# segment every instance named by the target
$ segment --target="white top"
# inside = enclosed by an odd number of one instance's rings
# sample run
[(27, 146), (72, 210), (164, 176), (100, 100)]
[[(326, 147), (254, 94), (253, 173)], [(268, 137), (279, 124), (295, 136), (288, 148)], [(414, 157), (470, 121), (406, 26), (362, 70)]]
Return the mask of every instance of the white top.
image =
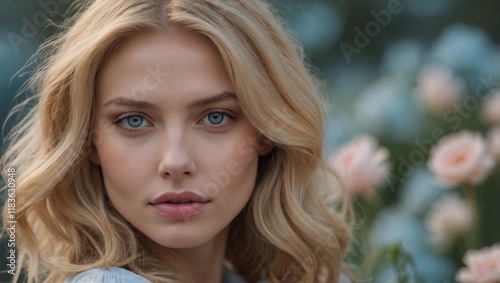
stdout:
[[(66, 280), (65, 283), (152, 283), (152, 282), (141, 276), (125, 269), (117, 267), (110, 267), (109, 269), (99, 268), (88, 270), (78, 274), (77, 275)], [(245, 281), (239, 276), (235, 273), (224, 267), (223, 274), (222, 283), (244, 283)]]
[[(99, 268), (88, 270), (66, 280), (65, 283), (152, 283), (152, 282), (141, 276), (125, 269), (117, 267), (110, 267), (109, 269)], [(225, 267), (224, 266), (222, 278), (222, 283), (246, 283), (239, 275)], [(341, 274), (341, 280), (338, 282), (352, 282), (343, 274)], [(266, 280), (261, 280), (257, 283), (266, 283)]]
[(66, 280), (65, 283), (152, 283), (152, 282), (141, 276), (125, 269), (117, 267), (111, 267), (108, 269), (101, 268), (91, 269), (78, 274), (77, 275)]

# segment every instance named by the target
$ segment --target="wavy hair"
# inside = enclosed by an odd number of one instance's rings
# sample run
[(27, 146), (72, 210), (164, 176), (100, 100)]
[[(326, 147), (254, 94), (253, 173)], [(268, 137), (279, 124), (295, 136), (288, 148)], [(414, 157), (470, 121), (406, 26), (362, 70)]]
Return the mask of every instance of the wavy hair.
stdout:
[[(8, 150), (2, 159), (2, 168), (13, 167), (17, 169), (16, 229), (19, 252), (18, 263), (27, 272), (28, 282), (60, 282), (70, 276), (91, 268), (117, 266), (126, 268), (154, 282), (183, 282), (182, 277), (161, 265), (147, 238), (123, 219), (105, 196), (99, 167), (88, 160), (94, 138), (91, 127), (93, 121), (96, 78), (100, 68), (113, 50), (136, 34), (172, 28), (186, 29), (208, 37), (220, 52), (244, 113), (266, 141), (272, 145), (272, 153), (260, 159), (258, 178), (254, 192), (248, 204), (232, 223), (225, 258), (246, 281), (254, 282), (263, 277), (272, 282), (319, 282), (319, 277), (328, 282), (336, 282), (341, 271), (342, 260), (350, 239), (350, 231), (343, 212), (325, 204), (323, 192), (342, 190), (334, 186), (323, 158), (324, 105), (318, 82), (307, 68), (300, 48), (285, 31), (279, 17), (266, 2), (254, 0), (99, 0), (82, 2), (77, 8), (79, 12), (66, 22), (62, 32), (42, 46), (38, 54), (43, 61), (28, 85), (33, 96), (17, 109), (29, 108), (29, 112), (10, 133)], [(3, 215), (5, 224), (9, 213), (5, 206)]]

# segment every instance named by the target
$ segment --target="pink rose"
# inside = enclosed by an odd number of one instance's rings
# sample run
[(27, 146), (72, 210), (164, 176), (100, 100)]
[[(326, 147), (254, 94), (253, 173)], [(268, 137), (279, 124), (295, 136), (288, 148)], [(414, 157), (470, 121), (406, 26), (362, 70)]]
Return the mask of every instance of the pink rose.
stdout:
[(462, 79), (454, 76), (452, 70), (448, 67), (435, 65), (437, 66), (429, 66), (422, 69), (419, 74), (418, 79), (418, 86), (416, 90), (419, 100), (434, 112), (440, 114), (450, 108), (461, 99), (466, 85)]
[(475, 222), (475, 215), (472, 207), (469, 201), (455, 194), (452, 194), (434, 203), (426, 218), (426, 227), (429, 233), (429, 242), (432, 248), (433, 248), (439, 252), (447, 252), (460, 237), (464, 236), (467, 232), (471, 230)]
[(486, 143), (479, 134), (467, 131), (462, 132), (448, 136), (439, 141), (438, 144), (433, 147), (428, 164), (429, 169), (436, 175), (439, 182), (446, 187), (453, 187), (463, 183), (476, 184), (482, 181), (492, 168), (494, 164), (494, 160), (492, 156), (488, 154)]
[(352, 140), (343, 146), (331, 156), (331, 164), (336, 172), (338, 172), (342, 180), (346, 185), (348, 190), (354, 195), (361, 195), (367, 197), (371, 197), (373, 193), (373, 188), (381, 184), (385, 179), (390, 169), (387, 161), (389, 154), (388, 149), (379, 147), (376, 139), (373, 136), (363, 135)]
[(488, 133), (488, 137), (487, 142), (488, 140), (488, 146), (490, 154), (492, 154), (496, 160), (500, 160), (500, 126), (496, 126), (496, 127), (491, 128)]
[(495, 124), (500, 124), (500, 90), (498, 90), (487, 96), (489, 97), (484, 100), (482, 107), (481, 113), (484, 120), (490, 123)]
[(461, 283), (500, 283), (500, 244), (496, 245), (488, 248), (484, 248), (478, 251), (473, 250), (467, 251), (464, 257), (465, 268), (461, 268), (456, 275), (456, 280)]

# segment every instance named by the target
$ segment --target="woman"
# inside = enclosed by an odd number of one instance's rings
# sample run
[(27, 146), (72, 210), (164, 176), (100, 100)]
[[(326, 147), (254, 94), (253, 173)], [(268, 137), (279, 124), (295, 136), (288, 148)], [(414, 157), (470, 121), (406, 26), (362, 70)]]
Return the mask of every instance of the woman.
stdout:
[(335, 190), (323, 161), (323, 109), (316, 82), (306, 70), (300, 50), (287, 35), (269, 5), (261, 1), (197, 0), (100, 0), (84, 4), (66, 32), (43, 47), (50, 54), (32, 80), (36, 103), (30, 113), (13, 132), (11, 144), (1, 164), (17, 169), (17, 239), (20, 265), (25, 268), (29, 282), (242, 282), (337, 282), (350, 233), (341, 213), (337, 213), (323, 203), (324, 192)]

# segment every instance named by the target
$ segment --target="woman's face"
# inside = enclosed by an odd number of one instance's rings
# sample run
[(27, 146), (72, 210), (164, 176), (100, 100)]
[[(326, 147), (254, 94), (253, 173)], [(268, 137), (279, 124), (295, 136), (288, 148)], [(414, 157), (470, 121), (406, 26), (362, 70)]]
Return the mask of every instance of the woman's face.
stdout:
[(211, 42), (202, 36), (181, 30), (170, 32), (160, 32), (134, 37), (115, 52), (104, 64), (97, 80), (95, 114), (93, 129), (95, 149), (91, 155), (91, 161), (101, 166), (104, 183), (108, 197), (115, 208), (128, 222), (160, 246), (171, 248), (191, 248), (200, 246), (227, 235), (227, 227), (247, 203), (253, 191), (256, 178), (258, 155), (268, 153), (269, 147), (259, 145), (256, 131), (243, 113), (221, 57)]

